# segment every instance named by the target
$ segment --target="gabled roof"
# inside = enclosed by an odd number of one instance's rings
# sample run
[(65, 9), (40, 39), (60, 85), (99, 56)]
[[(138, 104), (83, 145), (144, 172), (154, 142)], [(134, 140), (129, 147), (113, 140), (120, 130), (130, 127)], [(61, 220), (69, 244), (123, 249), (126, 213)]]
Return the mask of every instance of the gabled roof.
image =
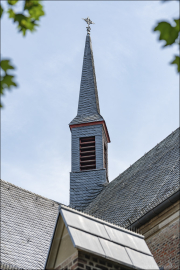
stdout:
[(121, 174), (118, 177), (108, 184), (96, 198), (84, 211), (94, 216), (124, 227), (128, 227), (152, 209), (168, 198), (169, 198), (179, 190), (179, 133), (180, 129), (178, 128), (166, 138)]
[[(179, 128), (171, 134), (119, 176), (106, 187), (86, 209), (85, 211), (91, 215), (121, 226), (127, 227), (162, 202), (169, 198), (179, 190)], [(1, 180), (1, 257), (2, 269), (9, 267), (8, 269), (43, 269), (45, 263), (55, 224), (58, 212), (58, 208), (60, 204), (52, 200), (44, 198), (38, 195)]]
[(91, 37), (87, 34), (86, 39), (84, 55), (82, 73), (81, 81), (79, 98), (78, 111), (77, 115), (70, 123), (70, 125), (99, 121), (103, 121), (104, 120), (100, 114), (99, 102), (98, 95), (96, 79), (94, 61), (92, 47), (91, 41)]
[(1, 180), (1, 255), (0, 259), (2, 264), (2, 269), (17, 269), (25, 269), (32, 270), (43, 269), (46, 259), (54, 228), (58, 212), (59, 203), (30, 192), (7, 182)]
[[(62, 217), (71, 238), (74, 248), (103, 257), (114, 262), (116, 262), (123, 266), (127, 266), (133, 269), (149, 269), (153, 270), (154, 269), (158, 270), (159, 269), (142, 235), (134, 233), (130, 231), (106, 222), (102, 220), (98, 219), (68, 207), (61, 205), (60, 208), (60, 216)], [(54, 235), (56, 235), (52, 241), (52, 245), (58, 246), (57, 240), (62, 241), (60, 239), (60, 235), (55, 232)], [(61, 224), (56, 224), (57, 228)], [(63, 220), (59, 219), (58, 219), (60, 223)], [(53, 252), (53, 256), (57, 257)]]

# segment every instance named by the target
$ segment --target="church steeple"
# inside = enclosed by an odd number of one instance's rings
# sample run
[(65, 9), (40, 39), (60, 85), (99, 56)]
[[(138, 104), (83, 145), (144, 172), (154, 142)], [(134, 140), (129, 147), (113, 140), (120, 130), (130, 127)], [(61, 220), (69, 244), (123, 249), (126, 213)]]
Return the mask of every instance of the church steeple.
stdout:
[(75, 124), (84, 123), (94, 121), (102, 121), (104, 120), (102, 116), (100, 115), (100, 111), (98, 93), (96, 79), (94, 61), (92, 47), (91, 38), (89, 34), (87, 34), (86, 38), (84, 54), (82, 73), (79, 98), (78, 111), (77, 116), (71, 121), (70, 125)]
[(104, 120), (100, 113), (98, 94), (97, 88), (95, 71), (90, 31), (90, 25), (93, 22), (88, 18), (84, 20), (88, 23), (84, 54), (82, 73), (80, 88), (78, 108), (77, 116), (69, 123), (72, 135), (72, 163), (70, 177), (70, 206), (82, 210), (101, 192), (104, 187), (104, 185), (108, 183), (108, 144), (110, 140), (107, 128)]

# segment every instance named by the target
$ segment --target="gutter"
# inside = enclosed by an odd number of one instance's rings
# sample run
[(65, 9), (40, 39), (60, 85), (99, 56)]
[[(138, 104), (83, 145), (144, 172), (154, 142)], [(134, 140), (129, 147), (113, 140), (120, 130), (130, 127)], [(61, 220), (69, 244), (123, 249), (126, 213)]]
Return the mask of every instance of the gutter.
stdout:
[(149, 211), (143, 216), (137, 220), (129, 226), (126, 228), (134, 230), (140, 227), (162, 212), (163, 211), (172, 205), (180, 199), (180, 190), (179, 190), (176, 192), (161, 203)]

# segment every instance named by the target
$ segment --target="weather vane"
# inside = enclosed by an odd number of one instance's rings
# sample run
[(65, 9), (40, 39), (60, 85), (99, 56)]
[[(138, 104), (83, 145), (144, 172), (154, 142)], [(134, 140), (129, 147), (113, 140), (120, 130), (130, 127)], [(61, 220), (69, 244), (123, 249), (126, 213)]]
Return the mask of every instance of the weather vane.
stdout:
[(96, 24), (92, 22), (88, 16), (85, 20), (83, 17), (83, 19), (88, 25), (89, 26), (85, 28), (87, 28), (87, 32), (89, 36), (90, 34), (90, 29), (91, 31), (90, 24)]

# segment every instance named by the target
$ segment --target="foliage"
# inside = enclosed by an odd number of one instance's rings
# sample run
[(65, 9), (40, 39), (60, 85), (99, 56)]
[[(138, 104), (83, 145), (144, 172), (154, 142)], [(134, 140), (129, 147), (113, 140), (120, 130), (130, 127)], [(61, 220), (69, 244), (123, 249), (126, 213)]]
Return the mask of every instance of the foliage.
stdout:
[[(28, 31), (33, 32), (36, 30), (39, 25), (38, 23), (41, 17), (45, 15), (45, 13), (43, 9), (43, 7), (40, 0), (7, 0), (6, 3), (7, 7), (5, 10), (0, 3), (0, 19), (4, 13), (7, 13), (10, 19), (12, 19), (14, 23), (16, 23), (19, 31), (24, 37)], [(0, 91), (1, 95), (5, 95), (5, 90), (9, 90), (13, 87), (17, 87), (17, 85), (14, 81), (14, 76), (10, 74), (9, 75), (9, 70), (11, 70), (15, 69), (13, 65), (11, 63), (9, 59), (3, 59), (0, 64), (1, 68), (0, 87)], [(23, 3), (23, 8), (22, 12), (18, 13), (15, 11), (16, 5), (19, 3)], [(2, 105), (0, 102), (0, 107), (2, 107)]]
[[(10, 74), (9, 73), (10, 70), (14, 70), (15, 69), (13, 65), (9, 62), (11, 61), (9, 60), (5, 59), (7, 60), (1, 60), (1, 61), (0, 65), (2, 70), (0, 71), (3, 72), (3, 76), (1, 76), (0, 94), (3, 95), (4, 95), (4, 89), (8, 89), (10, 90), (12, 86), (17, 87), (17, 85), (14, 81), (14, 75)], [(1, 106), (2, 108), (2, 103)]]
[[(180, 18), (176, 19), (174, 19), (174, 25), (172, 25), (168, 22), (164, 21), (159, 22), (155, 28), (154, 27), (154, 31), (160, 31), (159, 40), (164, 40), (165, 42), (164, 46), (163, 44), (163, 48), (164, 48), (168, 46), (171, 46), (175, 44), (179, 47), (178, 48), (179, 50), (180, 40)], [(176, 55), (175, 54), (173, 61), (169, 63), (175, 65), (176, 65), (178, 73), (179, 71), (180, 73), (180, 56)]]

